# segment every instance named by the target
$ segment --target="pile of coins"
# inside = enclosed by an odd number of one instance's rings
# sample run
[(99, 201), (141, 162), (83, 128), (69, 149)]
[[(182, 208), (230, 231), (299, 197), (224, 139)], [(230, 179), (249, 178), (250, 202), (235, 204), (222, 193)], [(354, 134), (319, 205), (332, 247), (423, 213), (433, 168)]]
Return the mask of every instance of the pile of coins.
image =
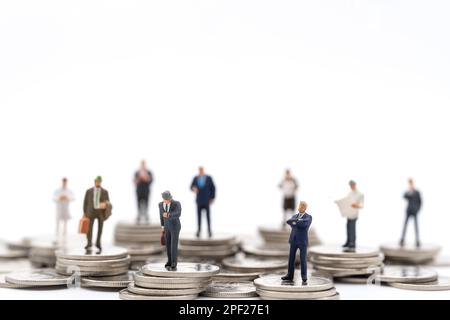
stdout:
[(0, 260), (4, 260), (19, 259), (28, 257), (28, 251), (26, 250), (21, 249), (17, 248), (13, 248), (8, 245), (4, 243), (0, 243)]
[(119, 222), (115, 228), (114, 234), (115, 244), (121, 247), (127, 248), (129, 254), (131, 258), (130, 270), (139, 270), (146, 262), (148, 258), (154, 255), (160, 254), (164, 248), (160, 245), (161, 237), (161, 226), (154, 224), (140, 224), (125, 222)]
[(441, 250), (441, 246), (431, 245), (423, 245), (419, 247), (413, 246), (401, 246), (394, 244), (385, 244), (380, 247), (380, 249), (385, 256), (387, 262), (399, 264), (411, 265), (415, 265), (429, 263), (435, 259)]
[(252, 281), (229, 282), (225, 281), (213, 281), (200, 295), (211, 298), (226, 299), (245, 299), (250, 298), (257, 297), (256, 288)]
[(366, 283), (367, 279), (372, 275), (381, 272), (384, 266), (383, 264), (384, 256), (376, 249), (358, 248), (353, 252), (345, 252), (342, 247), (330, 246), (316, 246), (309, 249), (309, 257), (314, 269), (327, 274), (344, 282), (361, 283)]
[(129, 269), (130, 258), (126, 249), (117, 247), (104, 248), (101, 252), (95, 250), (67, 249), (58, 250), (56, 253), (57, 260), (55, 269), (59, 274), (66, 275), (71, 275), (76, 274), (80, 276), (93, 277), (113, 276), (127, 274)]
[(450, 290), (450, 278), (446, 277), (438, 277), (438, 274), (433, 270), (417, 266), (386, 266), (382, 273), (374, 277), (374, 281), (377, 283), (385, 283), (393, 287), (401, 289), (409, 290), (432, 291)]
[[(284, 229), (278, 228), (280, 229), (265, 227), (259, 227), (259, 235), (263, 238), (265, 243), (274, 247), (278, 245), (282, 246), (287, 246), (291, 230), (290, 228), (282, 228)], [(310, 228), (308, 233), (309, 237), (309, 245), (312, 246), (319, 245), (321, 242), (314, 228)]]
[(219, 267), (209, 264), (187, 263), (178, 263), (176, 271), (168, 271), (162, 263), (146, 264), (141, 270), (134, 275), (134, 282), (129, 284), (127, 289), (122, 290), (119, 295), (121, 299), (128, 300), (191, 300), (196, 299), (201, 292), (205, 291), (207, 287), (211, 282), (212, 277), (219, 272)]
[(251, 256), (247, 256), (241, 254), (231, 257), (223, 260), (222, 263), (225, 270), (224, 274), (229, 271), (245, 274), (262, 274), (268, 272), (274, 272), (287, 269), (288, 260), (284, 259), (271, 259), (255, 257)]
[(205, 238), (201, 238), (184, 236), (180, 237), (179, 253), (180, 257), (185, 262), (187, 258), (196, 260), (201, 259), (201, 260), (210, 259), (214, 261), (220, 261), (225, 258), (236, 254), (239, 249), (239, 242), (235, 236), (216, 236)]
[(298, 275), (294, 281), (282, 281), (279, 274), (269, 274), (254, 280), (257, 294), (264, 300), (286, 300), (284, 299), (293, 300), (335, 300), (339, 299), (339, 294), (335, 288), (332, 280), (326, 277), (310, 276), (307, 284), (303, 284)]
[(59, 249), (60, 247), (56, 242), (48, 240), (49, 241), (34, 241), (32, 242), (29, 254), (29, 259), (33, 267), (38, 268), (53, 268), (56, 264), (56, 260), (55, 251)]
[(74, 284), (74, 276), (65, 276), (57, 273), (52, 269), (41, 269), (43, 270), (24, 271), (14, 272), (4, 275), (0, 279), (0, 287), (7, 288), (19, 289), (28, 288), (45, 288), (66, 286), (68, 287)]

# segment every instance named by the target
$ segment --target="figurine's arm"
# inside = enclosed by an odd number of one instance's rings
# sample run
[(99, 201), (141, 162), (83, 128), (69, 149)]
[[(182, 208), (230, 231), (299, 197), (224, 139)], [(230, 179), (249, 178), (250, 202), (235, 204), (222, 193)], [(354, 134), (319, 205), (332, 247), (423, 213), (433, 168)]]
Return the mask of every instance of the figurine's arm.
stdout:
[(174, 219), (179, 218), (181, 215), (181, 203), (179, 202), (177, 202), (177, 206), (176, 204), (174, 210), (170, 213), (169, 218), (169, 219), (173, 218)]
[(303, 228), (307, 228), (311, 225), (312, 221), (312, 217), (309, 216), (308, 218), (303, 218), (296, 220), (295, 225), (296, 227), (301, 229)]
[(83, 214), (86, 215), (88, 207), (88, 193), (90, 192), (86, 191), (83, 204)]
[(164, 209), (163, 211), (163, 206), (161, 205), (159, 205), (160, 217), (160, 223), (163, 228), (164, 226), (164, 222), (163, 213)]
[(216, 193), (216, 188), (212, 178), (210, 176), (211, 186), (211, 199), (215, 199)]

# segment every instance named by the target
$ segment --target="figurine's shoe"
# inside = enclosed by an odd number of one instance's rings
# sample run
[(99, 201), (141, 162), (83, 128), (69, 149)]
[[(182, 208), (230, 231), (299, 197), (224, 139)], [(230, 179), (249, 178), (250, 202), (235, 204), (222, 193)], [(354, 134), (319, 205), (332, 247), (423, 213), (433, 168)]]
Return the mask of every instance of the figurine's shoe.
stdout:
[(168, 262), (165, 264), (165, 268), (172, 266), (170, 265), (172, 264)]
[(281, 277), (281, 280), (286, 281), (293, 281), (293, 276), (288, 275), (284, 275), (286, 276)]
[(168, 271), (172, 271), (173, 273), (173, 271), (177, 271), (177, 267), (175, 266), (173, 266), (169, 268)]
[(355, 247), (348, 247), (343, 250), (345, 252), (351, 253), (356, 251)]
[(348, 243), (346, 243), (341, 246), (344, 248), (345, 248), (349, 246)]
[(91, 248), (93, 246), (90, 244), (88, 244), (83, 248), (87, 250)]
[(400, 240), (399, 245), (402, 249), (404, 246), (404, 240), (402, 240), (404, 239)]
[(199, 238), (200, 238), (200, 232), (199, 230), (196, 234), (196, 237)]
[(209, 232), (208, 236), (210, 237), (208, 238), (212, 238), (212, 232)]
[(421, 246), (421, 245), (420, 241), (417, 241), (416, 244), (416, 248), (420, 248)]
[(302, 285), (307, 285), (308, 284), (307, 279), (302, 279)]

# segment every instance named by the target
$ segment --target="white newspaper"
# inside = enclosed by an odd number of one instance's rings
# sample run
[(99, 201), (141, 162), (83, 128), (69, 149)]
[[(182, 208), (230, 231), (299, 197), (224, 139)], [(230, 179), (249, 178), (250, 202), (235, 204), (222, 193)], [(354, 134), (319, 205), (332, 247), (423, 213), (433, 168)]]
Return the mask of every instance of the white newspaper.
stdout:
[(346, 218), (354, 218), (358, 216), (358, 209), (352, 208), (353, 200), (351, 197), (346, 197), (341, 199), (335, 201), (339, 209), (342, 216)]

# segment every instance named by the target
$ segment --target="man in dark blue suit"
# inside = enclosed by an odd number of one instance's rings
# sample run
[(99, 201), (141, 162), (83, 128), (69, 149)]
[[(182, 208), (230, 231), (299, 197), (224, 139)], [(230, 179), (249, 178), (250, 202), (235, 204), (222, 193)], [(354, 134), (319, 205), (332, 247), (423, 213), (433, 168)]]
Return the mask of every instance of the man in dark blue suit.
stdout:
[(212, 235), (210, 217), (210, 206), (213, 202), (215, 198), (216, 192), (214, 182), (210, 175), (206, 175), (203, 167), (199, 167), (199, 175), (195, 176), (191, 184), (191, 190), (196, 193), (197, 212), (198, 220), (198, 228), (196, 236), (200, 238), (202, 215), (202, 211), (205, 210), (206, 214), (208, 230), (209, 237), (213, 236)]
[(419, 233), (418, 228), (418, 222), (417, 217), (422, 205), (422, 201), (420, 192), (415, 188), (413, 179), (409, 179), (408, 184), (409, 182), (409, 190), (404, 194), (404, 198), (408, 201), (408, 204), (406, 212), (406, 217), (400, 242), (400, 246), (403, 247), (405, 239), (406, 231), (409, 219), (412, 218), (414, 219), (415, 225), (416, 247), (420, 247)]
[(306, 213), (307, 203), (301, 200), (298, 210), (299, 212), (286, 222), (292, 228), (289, 240), (290, 246), (289, 260), (288, 269), (288, 273), (284, 277), (280, 278), (285, 281), (292, 281), (294, 277), (295, 261), (296, 254), (297, 250), (300, 250), (300, 257), (301, 275), (303, 284), (307, 285), (307, 257), (308, 237), (308, 233), (310, 226), (312, 222), (312, 217)]

